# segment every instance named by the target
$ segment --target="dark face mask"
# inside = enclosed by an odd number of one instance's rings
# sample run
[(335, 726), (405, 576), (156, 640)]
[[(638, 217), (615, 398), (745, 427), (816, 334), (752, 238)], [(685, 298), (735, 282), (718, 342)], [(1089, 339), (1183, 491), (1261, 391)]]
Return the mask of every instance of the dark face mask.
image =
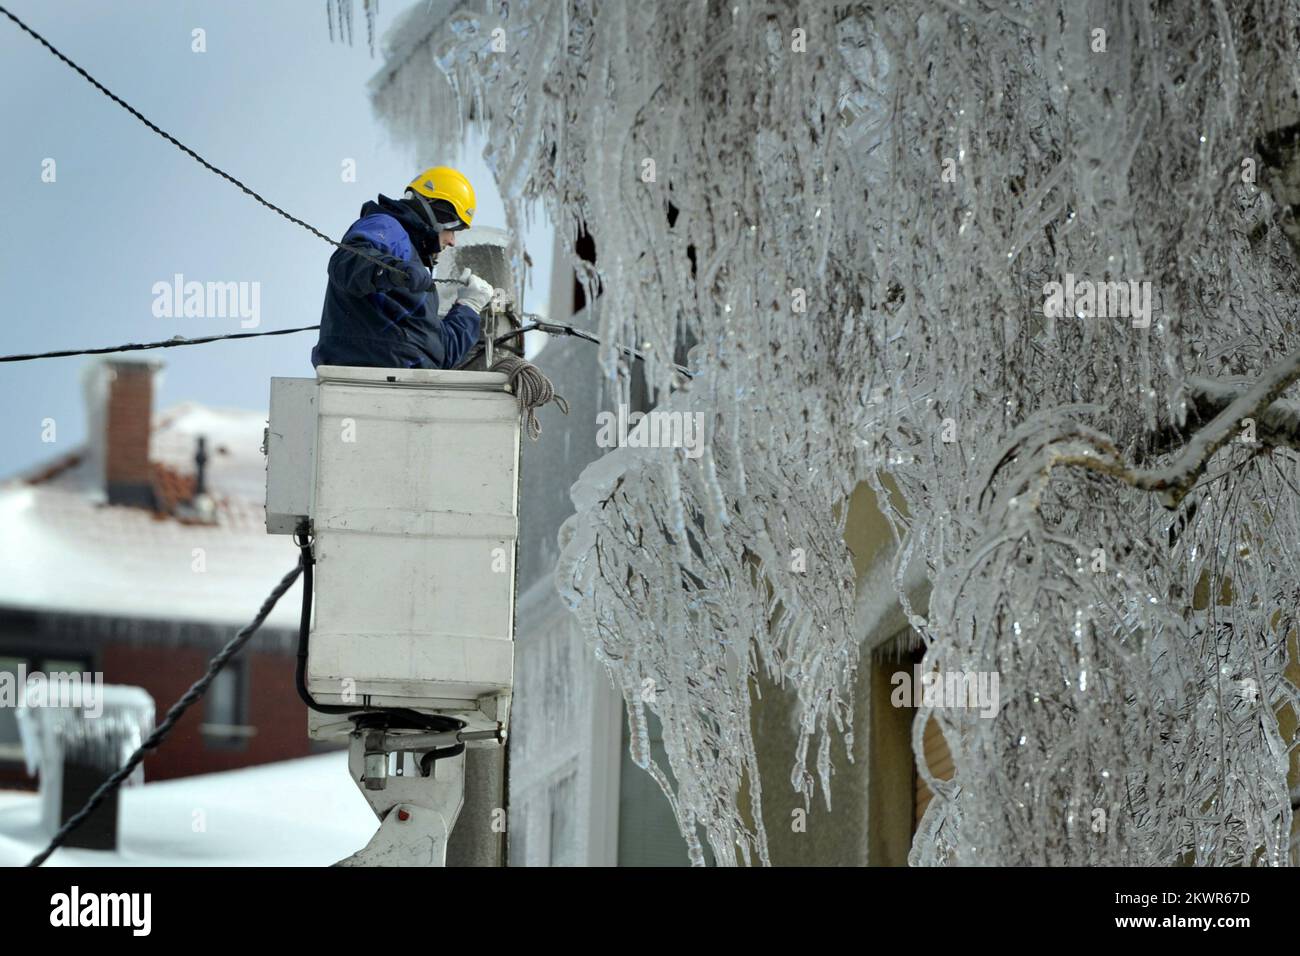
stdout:
[(433, 261), (437, 258), (442, 248), (438, 236), (438, 232), (436, 224), (430, 222), (423, 203), (413, 198), (407, 198), (403, 200), (418, 216), (424, 228), (419, 231), (413, 238), (416, 251), (423, 263), (428, 267), (432, 268)]
[(431, 269), (441, 250), (441, 244), (436, 233), (431, 233), (426, 237), (421, 237), (417, 245), (417, 251), (424, 264)]

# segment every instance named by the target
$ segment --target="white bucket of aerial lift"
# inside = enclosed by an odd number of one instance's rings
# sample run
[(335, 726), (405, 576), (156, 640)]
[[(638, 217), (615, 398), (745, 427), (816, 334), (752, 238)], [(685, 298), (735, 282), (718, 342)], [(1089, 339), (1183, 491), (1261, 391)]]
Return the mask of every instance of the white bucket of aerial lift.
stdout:
[[(294, 425), (276, 422), (277, 410), (311, 401), (315, 409), (312, 481), (307, 509), (314, 540), (314, 624), (311, 631), (305, 683), (318, 704), (410, 708), (457, 715), (475, 729), (505, 724), (513, 678), (513, 641), (520, 421), (517, 403), (503, 373), (320, 366), (312, 396), (303, 387), (311, 380), (273, 379), (272, 420), (269, 430), (268, 530), (291, 531), (301, 505), (277, 488), (275, 444), (289, 440)], [(317, 738), (349, 733), (353, 726), (344, 718), (313, 713), (308, 731)]]

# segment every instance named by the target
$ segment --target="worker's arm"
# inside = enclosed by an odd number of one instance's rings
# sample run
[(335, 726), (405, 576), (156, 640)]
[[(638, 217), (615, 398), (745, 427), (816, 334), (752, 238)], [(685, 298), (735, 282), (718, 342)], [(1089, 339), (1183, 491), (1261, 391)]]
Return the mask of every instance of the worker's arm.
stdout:
[(465, 268), (461, 280), (462, 284), (455, 302), (442, 319), (441, 331), (447, 368), (456, 368), (479, 338), (482, 324), (481, 314), (491, 300), (494, 290), (490, 283)]
[(444, 350), (444, 358), (447, 368), (455, 369), (478, 341), (481, 329), (481, 318), (478, 312), (465, 303), (458, 300), (451, 307), (441, 321), (441, 334)]
[[(328, 271), (330, 283), (354, 295), (364, 295), (396, 288), (416, 293), (427, 292), (432, 285), (430, 272), (418, 263), (408, 262), (386, 253), (372, 245), (360, 242), (345, 242), (343, 246), (335, 251), (329, 262)], [(355, 254), (351, 249), (357, 249), (362, 255)]]
[(393, 245), (394, 231), (401, 228), (390, 216), (372, 215), (357, 221), (344, 237), (342, 246), (329, 259), (328, 273), (331, 283), (350, 294), (365, 295), (397, 288), (416, 293), (427, 292), (432, 286), (432, 275), (418, 263), (407, 261), (399, 256)]

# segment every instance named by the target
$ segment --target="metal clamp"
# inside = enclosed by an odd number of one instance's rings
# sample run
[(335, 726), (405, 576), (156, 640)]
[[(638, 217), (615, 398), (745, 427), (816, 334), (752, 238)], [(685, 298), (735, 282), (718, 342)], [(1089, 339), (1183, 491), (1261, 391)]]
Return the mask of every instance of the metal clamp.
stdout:
[[(362, 789), (363, 795), (380, 821), (380, 827), (365, 847), (335, 865), (342, 866), (445, 866), (447, 841), (462, 808), (464, 799), (464, 751), (440, 760), (416, 760), (416, 773), (405, 773), (405, 750), (390, 749), (388, 738), (403, 736), (373, 729), (354, 731), (349, 740), (349, 772)], [(390, 776), (387, 766), (392, 753), (398, 753), (398, 772)], [(454, 736), (454, 733), (409, 735), (427, 738)]]

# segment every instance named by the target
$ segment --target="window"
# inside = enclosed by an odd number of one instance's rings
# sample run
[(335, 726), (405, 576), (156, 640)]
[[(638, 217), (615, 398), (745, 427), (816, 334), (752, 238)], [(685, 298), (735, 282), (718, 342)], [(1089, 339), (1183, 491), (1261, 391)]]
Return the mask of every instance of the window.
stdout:
[[(618, 837), (618, 865), (638, 867), (661, 866), (690, 866), (689, 851), (667, 798), (652, 776), (632, 761), (629, 747), (630, 733), (626, 708), (621, 708), (623, 712), (623, 734), (619, 796)], [(646, 713), (652, 757), (668, 778), (672, 780), (659, 718), (652, 712)], [(711, 849), (705, 847), (706, 858), (712, 863)]]
[(209, 749), (245, 749), (248, 741), (256, 732), (255, 728), (248, 725), (248, 683), (245, 662), (231, 661), (217, 674), (205, 695), (206, 705), (206, 719), (201, 729)]

